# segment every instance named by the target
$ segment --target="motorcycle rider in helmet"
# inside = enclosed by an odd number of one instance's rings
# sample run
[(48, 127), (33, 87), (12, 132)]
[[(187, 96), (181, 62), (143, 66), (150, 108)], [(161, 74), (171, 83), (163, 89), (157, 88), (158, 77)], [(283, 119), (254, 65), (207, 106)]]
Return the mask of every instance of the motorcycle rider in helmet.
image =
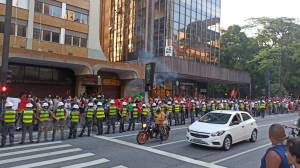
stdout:
[(157, 108), (155, 115), (155, 129), (157, 130), (157, 134), (161, 135), (160, 136), (161, 144), (163, 141), (163, 132), (162, 134), (164, 124), (166, 117), (166, 116), (164, 112), (159, 109), (161, 108)]

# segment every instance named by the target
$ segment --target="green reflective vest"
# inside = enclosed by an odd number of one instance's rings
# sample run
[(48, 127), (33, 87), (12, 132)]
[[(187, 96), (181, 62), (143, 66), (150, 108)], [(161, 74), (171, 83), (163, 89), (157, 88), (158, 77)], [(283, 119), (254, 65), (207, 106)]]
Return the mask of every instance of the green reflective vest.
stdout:
[(79, 121), (79, 111), (72, 111), (70, 115), (71, 119), (71, 122), (76, 123), (80, 122)]
[(172, 109), (172, 105), (168, 105), (167, 111), (168, 113), (172, 113), (173, 112)]
[(88, 119), (92, 119), (94, 114), (94, 109), (93, 108), (89, 108), (86, 113), (87, 120)]
[(165, 114), (165, 106), (163, 106), (165, 105), (161, 106), (161, 112), (164, 112)]
[(123, 107), (121, 113), (120, 112), (121, 117), (127, 117), (127, 108), (125, 107)]
[(137, 107), (133, 107), (133, 112), (132, 110), (133, 116), (133, 118), (136, 118), (134, 119), (138, 118), (138, 108)]
[(177, 103), (174, 107), (174, 109), (175, 113), (179, 113), (180, 111), (180, 107)]
[(196, 110), (195, 109), (195, 105), (192, 105), (191, 110), (191, 112), (195, 112)]
[(181, 108), (181, 112), (183, 112), (183, 114), (186, 110), (186, 109), (185, 105), (182, 105)]
[(201, 110), (202, 112), (206, 112), (206, 105), (202, 105)]
[(260, 106), (261, 109), (265, 109), (266, 108), (266, 104), (265, 103), (261, 103)]
[(65, 113), (63, 108), (59, 108), (57, 109), (55, 114), (57, 119), (60, 120), (64, 120), (65, 118)]
[(148, 114), (148, 109), (145, 107), (143, 107), (142, 111), (142, 115), (147, 116)]
[(15, 123), (16, 121), (16, 111), (14, 110), (5, 110), (4, 115), (4, 123), (6, 124)]
[(40, 116), (40, 121), (44, 122), (42, 121), (48, 121), (49, 120), (49, 116), (50, 116), (48, 111), (42, 110), (40, 112), (39, 118)]
[(32, 124), (33, 122), (33, 114), (34, 114), (33, 110), (24, 110), (23, 113), (23, 118), (22, 122), (26, 124)]
[(116, 116), (117, 111), (117, 107), (113, 105), (111, 107), (110, 105), (109, 112), (109, 116)]
[(101, 108), (97, 108), (96, 113), (96, 117), (97, 119), (101, 119), (105, 118), (105, 112), (103, 107), (99, 107)]
[(211, 105), (211, 110), (214, 111), (216, 110), (216, 105), (214, 104)]

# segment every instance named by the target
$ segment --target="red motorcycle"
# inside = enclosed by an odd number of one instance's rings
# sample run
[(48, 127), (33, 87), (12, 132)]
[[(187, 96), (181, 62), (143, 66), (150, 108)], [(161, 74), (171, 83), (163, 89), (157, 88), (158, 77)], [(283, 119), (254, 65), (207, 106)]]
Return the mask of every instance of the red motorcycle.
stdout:
[[(138, 144), (142, 145), (147, 143), (149, 139), (158, 138), (159, 138), (158, 128), (152, 123), (144, 123), (143, 126), (143, 130), (139, 131), (139, 132), (136, 138)], [(166, 125), (164, 126), (163, 126), (161, 131), (163, 135), (163, 141), (165, 141), (169, 138), (170, 127)]]

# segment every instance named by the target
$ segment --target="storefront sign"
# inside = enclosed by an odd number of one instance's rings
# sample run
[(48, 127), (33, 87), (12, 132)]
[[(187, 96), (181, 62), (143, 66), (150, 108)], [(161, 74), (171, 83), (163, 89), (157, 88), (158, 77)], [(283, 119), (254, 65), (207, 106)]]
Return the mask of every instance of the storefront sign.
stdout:
[(173, 47), (172, 46), (169, 46), (165, 47), (165, 56), (168, 56), (172, 57), (173, 55)]
[(119, 80), (109, 79), (103, 79), (102, 81), (102, 85), (118, 86), (120, 86), (120, 81)]

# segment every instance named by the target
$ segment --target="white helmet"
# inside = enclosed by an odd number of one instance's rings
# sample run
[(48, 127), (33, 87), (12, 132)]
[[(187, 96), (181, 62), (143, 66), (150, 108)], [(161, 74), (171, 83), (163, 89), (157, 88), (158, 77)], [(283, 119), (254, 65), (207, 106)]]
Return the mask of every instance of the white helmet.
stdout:
[(184, 101), (181, 101), (181, 104), (184, 104)]
[(166, 104), (171, 105), (172, 104), (171, 101), (167, 101), (169, 102)]
[(64, 106), (64, 103), (63, 102), (59, 102), (58, 105), (58, 107), (63, 106)]
[(89, 107), (93, 107), (93, 103), (91, 102), (89, 103), (88, 104)]
[(142, 107), (146, 107), (146, 104), (143, 104)]
[(5, 107), (12, 107), (13, 105), (13, 103), (8, 101), (5, 103)]
[(133, 103), (132, 106), (135, 107), (136, 107), (136, 103)]
[(156, 103), (153, 103), (152, 106), (155, 107), (156, 105)]
[(27, 103), (26, 106), (26, 108), (32, 108), (33, 106), (33, 104), (31, 103)]
[(196, 101), (192, 100), (191, 99), (191, 103), (194, 103)]
[(116, 102), (113, 100), (111, 100), (110, 103), (113, 104)]
[(79, 109), (79, 106), (76, 104), (74, 104), (73, 107), (73, 109)]
[(176, 99), (175, 104), (178, 104), (178, 101)]
[(102, 106), (102, 102), (98, 102), (97, 105), (98, 106)]
[(202, 102), (202, 105), (206, 104), (204, 103), (206, 102)]
[(42, 107), (48, 107), (49, 106), (48, 103), (44, 102), (42, 105)]
[(127, 105), (127, 102), (123, 102), (122, 105), (125, 106)]

